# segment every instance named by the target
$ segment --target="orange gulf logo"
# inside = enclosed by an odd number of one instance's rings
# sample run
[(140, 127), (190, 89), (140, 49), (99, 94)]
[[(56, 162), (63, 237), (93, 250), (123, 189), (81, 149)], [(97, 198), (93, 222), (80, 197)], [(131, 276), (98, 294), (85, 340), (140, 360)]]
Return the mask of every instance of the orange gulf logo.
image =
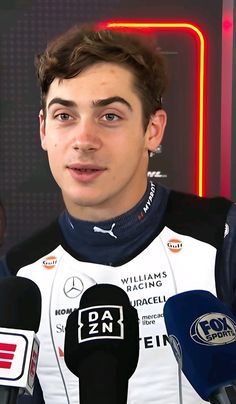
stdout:
[(180, 252), (182, 249), (183, 245), (181, 240), (175, 239), (170, 239), (167, 244), (168, 247), (171, 252), (176, 253)]
[(57, 261), (57, 257), (55, 256), (50, 256), (46, 257), (43, 261), (43, 267), (46, 269), (51, 270), (49, 269), (54, 269), (56, 267)]

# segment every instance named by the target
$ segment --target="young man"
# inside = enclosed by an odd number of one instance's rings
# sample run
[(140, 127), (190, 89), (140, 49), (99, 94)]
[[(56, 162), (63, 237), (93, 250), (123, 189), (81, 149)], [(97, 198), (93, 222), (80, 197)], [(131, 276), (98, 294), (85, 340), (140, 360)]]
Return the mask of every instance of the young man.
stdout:
[[(140, 323), (140, 353), (138, 366), (129, 383), (128, 403), (137, 404), (150, 403), (177, 404), (179, 394), (179, 382), (176, 362), (167, 340), (163, 316), (163, 304), (172, 295), (186, 290), (205, 289), (218, 295), (233, 307), (234, 298), (236, 213), (235, 205), (223, 198), (205, 199), (172, 191), (148, 181), (147, 176), (149, 154), (157, 149), (162, 139), (166, 123), (166, 115), (161, 103), (166, 84), (165, 68), (161, 57), (140, 40), (128, 34), (106, 30), (97, 31), (75, 28), (50, 43), (44, 53), (38, 57), (37, 68), (42, 95), (42, 109), (39, 116), (42, 148), (47, 152), (52, 173), (62, 192), (66, 208), (59, 218), (46, 229), (9, 252), (1, 268), (32, 279), (37, 283), (42, 293), (43, 305), (39, 337), (41, 343), (38, 376), (46, 404), (75, 404), (79, 402), (78, 379), (66, 368), (63, 357), (64, 338), (66, 319), (69, 312), (78, 307), (80, 298), (84, 290), (97, 283), (111, 283), (123, 288), (138, 311)], [(183, 401), (187, 404), (198, 404), (202, 401), (184, 377), (182, 381)], [(41, 404), (44, 400), (36, 386), (33, 403)], [(177, 242), (180, 251), (174, 254), (172, 246)]]

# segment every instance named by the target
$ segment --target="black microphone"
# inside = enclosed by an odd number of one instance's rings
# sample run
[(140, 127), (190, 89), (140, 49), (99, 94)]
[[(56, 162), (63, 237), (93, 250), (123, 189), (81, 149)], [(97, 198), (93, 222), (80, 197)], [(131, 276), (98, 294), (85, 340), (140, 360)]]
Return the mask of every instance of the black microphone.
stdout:
[(106, 284), (98, 284), (87, 289), (82, 295), (79, 308), (70, 314), (67, 320), (65, 338), (64, 354), (66, 366), (79, 378), (80, 404), (93, 404), (97, 403), (110, 404), (123, 404), (127, 403), (128, 381), (136, 368), (139, 355), (139, 330), (137, 310), (131, 306), (128, 296), (122, 289), (117, 286)]
[(40, 322), (41, 312), (41, 294), (37, 285), (29, 279), (21, 277), (7, 277), (0, 280), (0, 404), (15, 404), (19, 393), (25, 392), (29, 394), (33, 393), (39, 348), (39, 342), (35, 334), (38, 330)]
[(228, 307), (211, 293), (203, 290), (195, 290), (178, 294), (169, 298), (164, 307), (164, 316), (170, 343), (180, 367), (187, 378), (202, 399), (213, 404), (230, 404), (230, 400), (226, 391), (228, 386), (234, 386), (236, 379), (236, 319)]

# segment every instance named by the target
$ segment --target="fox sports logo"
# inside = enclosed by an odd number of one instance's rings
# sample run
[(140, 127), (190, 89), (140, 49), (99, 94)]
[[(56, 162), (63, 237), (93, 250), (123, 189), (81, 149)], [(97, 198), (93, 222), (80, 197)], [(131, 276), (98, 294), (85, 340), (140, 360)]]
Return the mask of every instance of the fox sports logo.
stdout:
[(222, 313), (212, 312), (203, 315), (197, 318), (191, 326), (190, 331), (191, 338), (196, 342), (200, 344), (207, 345), (223, 345), (232, 343), (236, 341), (236, 324), (234, 320), (228, 316)]

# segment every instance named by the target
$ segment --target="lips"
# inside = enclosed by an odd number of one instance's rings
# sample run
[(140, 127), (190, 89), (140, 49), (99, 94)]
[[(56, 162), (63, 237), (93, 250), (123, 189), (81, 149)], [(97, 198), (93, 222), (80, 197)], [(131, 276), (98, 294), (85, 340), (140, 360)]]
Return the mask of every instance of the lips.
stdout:
[(69, 169), (78, 171), (83, 172), (103, 171), (106, 169), (97, 165), (91, 164), (71, 164), (67, 166)]
[(88, 182), (94, 180), (102, 174), (106, 169), (106, 168), (95, 165), (88, 165), (76, 164), (72, 164), (68, 166), (68, 168), (73, 178), (78, 181), (84, 182)]
[(80, 168), (72, 168), (75, 170), (81, 172), (90, 172), (99, 171), (99, 169), (94, 169)]

